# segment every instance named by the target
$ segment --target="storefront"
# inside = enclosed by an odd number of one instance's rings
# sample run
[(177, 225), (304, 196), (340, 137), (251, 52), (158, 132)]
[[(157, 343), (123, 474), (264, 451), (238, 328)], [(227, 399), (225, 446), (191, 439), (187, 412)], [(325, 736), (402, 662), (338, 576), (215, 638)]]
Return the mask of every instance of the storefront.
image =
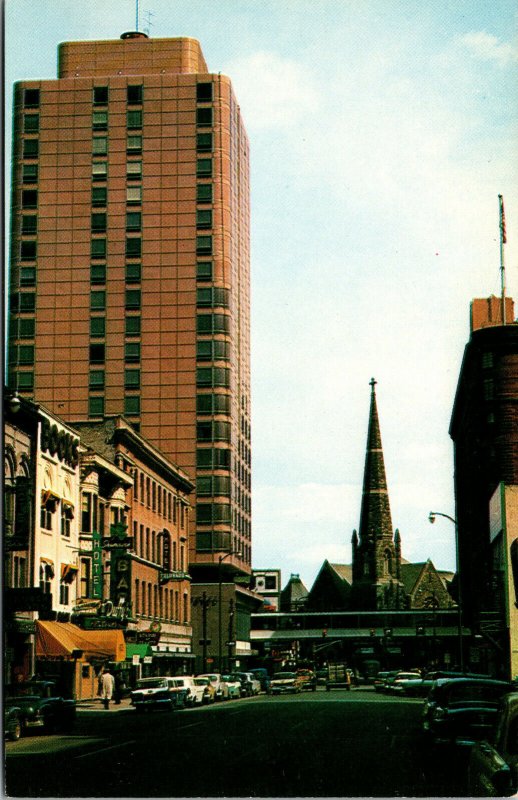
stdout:
[(126, 649), (123, 631), (119, 629), (101, 630), (84, 630), (69, 622), (38, 621), (36, 623), (36, 674), (55, 680), (64, 696), (73, 697), (78, 700), (96, 697), (98, 690), (98, 676), (106, 663), (117, 664), (125, 661)]

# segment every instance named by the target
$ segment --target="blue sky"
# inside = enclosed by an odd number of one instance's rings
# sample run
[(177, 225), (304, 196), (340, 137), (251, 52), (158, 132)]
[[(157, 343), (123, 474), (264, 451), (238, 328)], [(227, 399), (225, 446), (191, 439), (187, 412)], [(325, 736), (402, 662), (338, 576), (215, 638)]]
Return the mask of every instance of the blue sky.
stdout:
[[(454, 514), (453, 453), (448, 428), (464, 345), (469, 337), (469, 300), (500, 293), (498, 195), (504, 195), (508, 240), (505, 250), (508, 292), (518, 300), (518, 251), (514, 234), (518, 221), (517, 128), (518, 6), (514, 0), (435, 0), (426, 7), (420, 0), (166, 0), (140, 0), (140, 29), (145, 29), (152, 10), (151, 37), (188, 36), (199, 39), (210, 70), (231, 76), (251, 140), (252, 171), (253, 567), (281, 567), (285, 584), (291, 572), (299, 573), (309, 589), (324, 559), (349, 564), (351, 535), (359, 520), (371, 377), (375, 378), (393, 522), (401, 531), (403, 554), (409, 561), (430, 558), (442, 569), (455, 567), (453, 527), (446, 519), (430, 527), (427, 517), (431, 509)], [(135, 27), (135, 0), (7, 0), (5, 10), (6, 137), (9, 148), (12, 82), (22, 79), (56, 77), (57, 44), (64, 40), (114, 38)]]

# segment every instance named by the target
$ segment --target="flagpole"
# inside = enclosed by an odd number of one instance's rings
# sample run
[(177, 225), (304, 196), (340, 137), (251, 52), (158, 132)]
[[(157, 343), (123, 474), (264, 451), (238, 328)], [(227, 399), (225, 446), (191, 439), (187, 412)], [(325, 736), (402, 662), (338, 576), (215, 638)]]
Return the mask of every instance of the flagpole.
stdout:
[(505, 281), (505, 270), (504, 249), (504, 245), (506, 242), (506, 229), (503, 196), (499, 194), (499, 217), (500, 239), (500, 261), (501, 283), (501, 296), (502, 318), (502, 325), (506, 324)]

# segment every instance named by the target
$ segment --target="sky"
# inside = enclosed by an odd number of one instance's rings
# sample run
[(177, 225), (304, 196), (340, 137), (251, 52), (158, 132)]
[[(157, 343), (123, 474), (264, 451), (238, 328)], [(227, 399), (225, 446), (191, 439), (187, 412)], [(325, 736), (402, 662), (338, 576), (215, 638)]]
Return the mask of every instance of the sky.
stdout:
[[(469, 337), (469, 301), (500, 293), (499, 194), (504, 196), (507, 231), (505, 254), (507, 293), (518, 301), (518, 38), (518, 3), (514, 0), (437, 0), (263, 0), (139, 0), (139, 28), (154, 37), (190, 36), (200, 41), (210, 71), (230, 75), (250, 138), (252, 201), (252, 346), (253, 568), (281, 568), (283, 585), (297, 572), (309, 590), (323, 562), (351, 563), (351, 535), (359, 524), (371, 381), (374, 376), (393, 523), (401, 532), (403, 557), (411, 561), (432, 560), (438, 569), (455, 569), (454, 525), (442, 517), (431, 527), (429, 510), (454, 515), (453, 449), (448, 430), (463, 352)], [(56, 77), (57, 45), (62, 41), (115, 38), (136, 27), (136, 0), (5, 0), (5, 60), (6, 150), (9, 154), (13, 81)]]

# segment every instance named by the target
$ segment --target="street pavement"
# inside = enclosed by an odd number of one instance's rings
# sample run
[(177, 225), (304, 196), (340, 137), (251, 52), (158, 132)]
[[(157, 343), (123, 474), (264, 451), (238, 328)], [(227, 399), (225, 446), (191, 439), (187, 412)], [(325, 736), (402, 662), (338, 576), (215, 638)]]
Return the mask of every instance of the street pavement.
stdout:
[(433, 750), (424, 745), (420, 730), (421, 701), (377, 695), (370, 689), (339, 690), (274, 697), (264, 695), (195, 709), (139, 715), (125, 701), (106, 712), (97, 702), (81, 705), (73, 736), (33, 736), (6, 745), (6, 767), (7, 795), (18, 797), (441, 797), (464, 796), (465, 753)]

